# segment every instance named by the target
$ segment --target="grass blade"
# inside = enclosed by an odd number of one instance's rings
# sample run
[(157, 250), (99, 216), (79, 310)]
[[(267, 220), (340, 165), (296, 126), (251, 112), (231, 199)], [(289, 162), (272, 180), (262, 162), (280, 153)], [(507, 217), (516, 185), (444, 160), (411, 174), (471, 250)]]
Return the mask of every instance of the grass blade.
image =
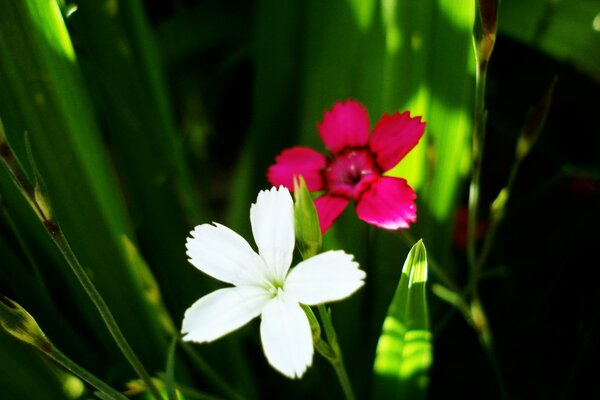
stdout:
[(432, 361), (432, 336), (429, 329), (427, 304), (425, 287), (427, 279), (427, 257), (424, 243), (420, 240), (411, 249), (404, 264), (400, 281), (384, 322), (382, 333), (379, 340), (374, 367), (375, 378), (374, 383), (374, 398), (383, 399), (425, 398), (428, 381), (427, 373)]

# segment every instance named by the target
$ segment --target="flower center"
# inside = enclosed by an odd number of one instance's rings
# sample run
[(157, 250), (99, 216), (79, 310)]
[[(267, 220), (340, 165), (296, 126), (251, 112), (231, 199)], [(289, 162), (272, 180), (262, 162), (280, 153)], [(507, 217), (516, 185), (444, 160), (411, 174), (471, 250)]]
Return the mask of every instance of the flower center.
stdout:
[(330, 160), (324, 172), (326, 190), (331, 194), (349, 198), (358, 199), (360, 196), (377, 177), (381, 175), (380, 170), (376, 164), (370, 151), (365, 147), (344, 149)]
[(283, 290), (283, 285), (277, 283), (269, 282), (268, 287), (266, 288), (271, 298), (274, 298), (282, 295), (284, 291)]

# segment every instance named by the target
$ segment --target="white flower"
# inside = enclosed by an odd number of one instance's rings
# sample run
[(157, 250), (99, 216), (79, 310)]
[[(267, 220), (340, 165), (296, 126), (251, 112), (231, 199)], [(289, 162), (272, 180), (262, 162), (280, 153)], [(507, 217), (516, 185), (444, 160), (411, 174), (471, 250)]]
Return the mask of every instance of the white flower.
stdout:
[(285, 187), (273, 188), (269, 191), (261, 191), (255, 204), (251, 205), (250, 214), (253, 235), (259, 251), (258, 255), (245, 240), (235, 232), (220, 224), (205, 224), (197, 226), (192, 232), (186, 243), (187, 253), (193, 265), (206, 274), (235, 286), (217, 290), (199, 299), (185, 313), (182, 326), (183, 340), (198, 342), (211, 342), (241, 327), (261, 314), (260, 334), (264, 351), (270, 365), (290, 378), (301, 377), (312, 363), (313, 345), (310, 324), (300, 304), (315, 305), (348, 297), (363, 285), (365, 274), (353, 260), (353, 256), (340, 251), (328, 251), (301, 262), (295, 268), (290, 269), (295, 241), (294, 232), (293, 201), (289, 192)]

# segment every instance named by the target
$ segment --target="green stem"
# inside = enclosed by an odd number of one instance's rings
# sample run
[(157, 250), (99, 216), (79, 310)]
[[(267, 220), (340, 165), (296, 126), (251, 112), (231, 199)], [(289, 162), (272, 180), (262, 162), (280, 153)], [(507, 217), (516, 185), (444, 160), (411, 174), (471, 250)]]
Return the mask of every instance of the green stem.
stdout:
[(503, 375), (496, 354), (494, 346), (493, 335), (488, 323), (486, 315), (481, 304), (477, 297), (472, 304), (472, 314), (480, 343), (484, 350), (492, 367), (497, 384), (502, 398), (505, 399), (510, 399), (504, 380)]
[(180, 340), (179, 342), (185, 352), (196, 366), (213, 385), (229, 398), (238, 400), (242, 400), (245, 398), (231, 387), (208, 363), (186, 342)]
[[(80, 283), (98, 310), (109, 331), (119, 348), (146, 386), (149, 391), (156, 400), (163, 400), (161, 396), (144, 367), (133, 351), (123, 335), (109, 308), (91, 280), (77, 259), (60, 227), (52, 218), (49, 212), (49, 204), (43, 193), (36, 194), (34, 188), (30, 183), (7, 141), (0, 140), (0, 158), (7, 169), (14, 183), (25, 198), (29, 203), (60, 251)], [(0, 122), (0, 139), (4, 139), (3, 128)]]
[(80, 366), (70, 359), (54, 346), (50, 345), (50, 349), (39, 349), (39, 350), (65, 368), (88, 383), (113, 400), (125, 400), (128, 398), (110, 386)]
[(467, 240), (467, 256), (469, 265), (471, 270), (470, 283), (471, 288), (478, 283), (479, 268), (477, 264), (476, 247), (476, 230), (479, 202), (481, 170), (483, 150), (483, 146), (485, 137), (485, 123), (486, 119), (485, 106), (485, 93), (487, 70), (487, 62), (479, 62), (476, 73), (475, 111), (474, 114), (474, 131), (472, 137), (472, 172), (469, 190), (468, 211)]
[(346, 400), (354, 400), (355, 398), (352, 388), (351, 383), (347, 374), (341, 354), (332, 364), (344, 393)]
[(330, 313), (326, 310), (325, 306), (321, 304), (318, 307), (319, 312), (328, 341), (330, 350), (334, 353), (332, 358), (331, 353), (327, 354), (323, 345), (322, 340), (320, 340), (315, 343), (315, 347), (319, 353), (325, 357), (332, 365), (335, 371), (345, 396), (346, 400), (354, 400), (355, 398), (351, 383), (346, 371), (341, 350), (337, 341), (337, 336), (332, 322)]
[(497, 208), (492, 210), (491, 215), (491, 221), (478, 258), (476, 259), (479, 271), (484, 266), (489, 255), (494, 242), (498, 227), (503, 218), (505, 210), (505, 207), (511, 194), (518, 171), (521, 164), (520, 160), (516, 160), (513, 164), (511, 169), (507, 183), (503, 189), (504, 197), (502, 200), (502, 204)]
[(67, 241), (59, 226), (51, 221), (44, 221), (44, 225), (51, 236), (54, 242), (61, 252), (82, 286), (96, 307), (105, 323), (109, 331), (119, 348), (130, 364), (144, 383), (149, 391), (156, 400), (162, 400), (162, 397), (152, 381), (150, 376), (132, 349), (122, 333), (108, 306), (83, 268), (80, 264)]

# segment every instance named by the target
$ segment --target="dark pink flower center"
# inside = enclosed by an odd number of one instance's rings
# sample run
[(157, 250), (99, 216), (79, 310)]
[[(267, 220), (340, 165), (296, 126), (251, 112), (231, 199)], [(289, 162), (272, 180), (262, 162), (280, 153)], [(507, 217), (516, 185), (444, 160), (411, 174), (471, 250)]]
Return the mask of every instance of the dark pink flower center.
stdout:
[(339, 152), (329, 160), (324, 172), (325, 189), (331, 194), (353, 199), (358, 200), (364, 191), (381, 175), (381, 171), (368, 148), (362, 147), (356, 147), (352, 148), (347, 148)]

